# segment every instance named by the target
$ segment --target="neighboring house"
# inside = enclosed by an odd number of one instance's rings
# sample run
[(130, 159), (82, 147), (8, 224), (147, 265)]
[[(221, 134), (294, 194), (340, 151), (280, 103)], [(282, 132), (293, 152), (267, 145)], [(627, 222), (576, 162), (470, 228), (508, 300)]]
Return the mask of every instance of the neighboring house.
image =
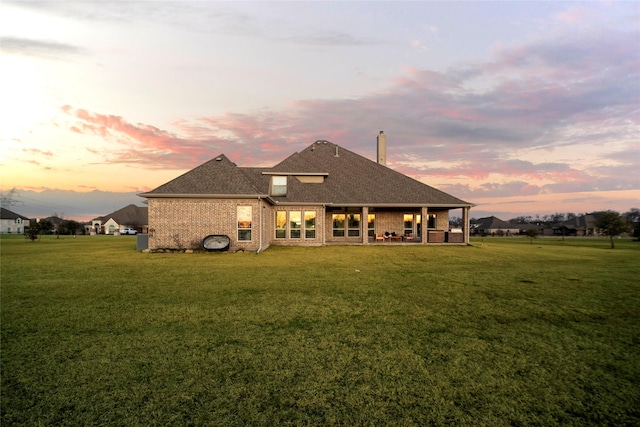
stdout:
[[(328, 141), (317, 141), (299, 153), (295, 153), (273, 167), (238, 167), (223, 154), (141, 196), (148, 199), (149, 213), (149, 249), (201, 248), (203, 239), (210, 235), (227, 235), (231, 241), (230, 250), (261, 251), (272, 245), (366, 244), (380, 242), (450, 243), (467, 244), (469, 237), (469, 210), (473, 205), (395, 171), (385, 166), (385, 149), (378, 144), (378, 164)], [(449, 211), (459, 210), (464, 224), (457, 234), (449, 231)], [(386, 239), (381, 235), (386, 232), (395, 233), (394, 239)]]
[(104, 234), (119, 234), (121, 229), (128, 228), (133, 228), (140, 232), (146, 232), (148, 223), (148, 207), (141, 207), (131, 204), (110, 214), (96, 218), (91, 220), (91, 233)]
[(472, 234), (475, 235), (507, 236), (519, 234), (520, 228), (516, 225), (502, 220), (494, 216), (483, 218), (474, 221), (472, 228)]
[(584, 215), (575, 217), (555, 225), (551, 227), (551, 234), (558, 236), (595, 236), (597, 233), (596, 220), (597, 222), (597, 214), (586, 214)]
[(28, 228), (30, 223), (30, 219), (26, 217), (16, 213), (4, 208), (0, 208), (0, 234), (24, 234), (26, 228)]

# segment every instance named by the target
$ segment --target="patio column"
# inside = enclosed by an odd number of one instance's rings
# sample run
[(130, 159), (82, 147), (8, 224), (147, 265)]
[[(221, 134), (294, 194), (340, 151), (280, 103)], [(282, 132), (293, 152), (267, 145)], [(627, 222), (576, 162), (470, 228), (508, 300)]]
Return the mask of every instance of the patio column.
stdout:
[(424, 207), (421, 207), (421, 242), (422, 244), (426, 244), (428, 239), (428, 209), (426, 206), (422, 206)]
[(362, 228), (363, 244), (366, 245), (369, 243), (368, 232), (368, 207), (366, 206), (362, 208), (362, 217), (361, 222)]
[(470, 207), (464, 207), (463, 210), (462, 215), (463, 229), (464, 237), (463, 239), (464, 243), (469, 244), (469, 233), (470, 229), (469, 216)]

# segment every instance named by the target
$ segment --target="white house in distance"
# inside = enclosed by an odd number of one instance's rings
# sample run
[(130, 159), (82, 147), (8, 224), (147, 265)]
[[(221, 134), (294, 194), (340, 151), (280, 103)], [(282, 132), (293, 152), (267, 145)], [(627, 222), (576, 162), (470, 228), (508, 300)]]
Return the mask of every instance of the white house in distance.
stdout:
[(29, 228), (30, 219), (26, 217), (16, 213), (4, 208), (1, 208), (0, 223), (0, 234), (23, 234), (25, 231), (25, 227)]
[(127, 228), (133, 228), (140, 232), (146, 232), (148, 224), (148, 207), (141, 207), (131, 204), (123, 208), (107, 215), (95, 218), (91, 220), (91, 234), (119, 234), (122, 229)]

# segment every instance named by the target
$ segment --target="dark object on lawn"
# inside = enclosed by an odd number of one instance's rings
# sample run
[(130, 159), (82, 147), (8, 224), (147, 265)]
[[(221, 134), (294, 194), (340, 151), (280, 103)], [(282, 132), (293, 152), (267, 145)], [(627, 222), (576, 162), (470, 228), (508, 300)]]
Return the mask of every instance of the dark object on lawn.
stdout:
[(229, 249), (230, 243), (230, 238), (225, 235), (210, 235), (203, 239), (203, 246), (205, 250), (210, 251), (225, 251)]

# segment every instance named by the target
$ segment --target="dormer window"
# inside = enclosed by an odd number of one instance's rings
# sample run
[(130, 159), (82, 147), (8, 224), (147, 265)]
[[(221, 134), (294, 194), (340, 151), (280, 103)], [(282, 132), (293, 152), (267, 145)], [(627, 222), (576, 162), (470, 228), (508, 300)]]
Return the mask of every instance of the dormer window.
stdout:
[(285, 196), (287, 192), (287, 176), (273, 176), (271, 184), (271, 196)]

